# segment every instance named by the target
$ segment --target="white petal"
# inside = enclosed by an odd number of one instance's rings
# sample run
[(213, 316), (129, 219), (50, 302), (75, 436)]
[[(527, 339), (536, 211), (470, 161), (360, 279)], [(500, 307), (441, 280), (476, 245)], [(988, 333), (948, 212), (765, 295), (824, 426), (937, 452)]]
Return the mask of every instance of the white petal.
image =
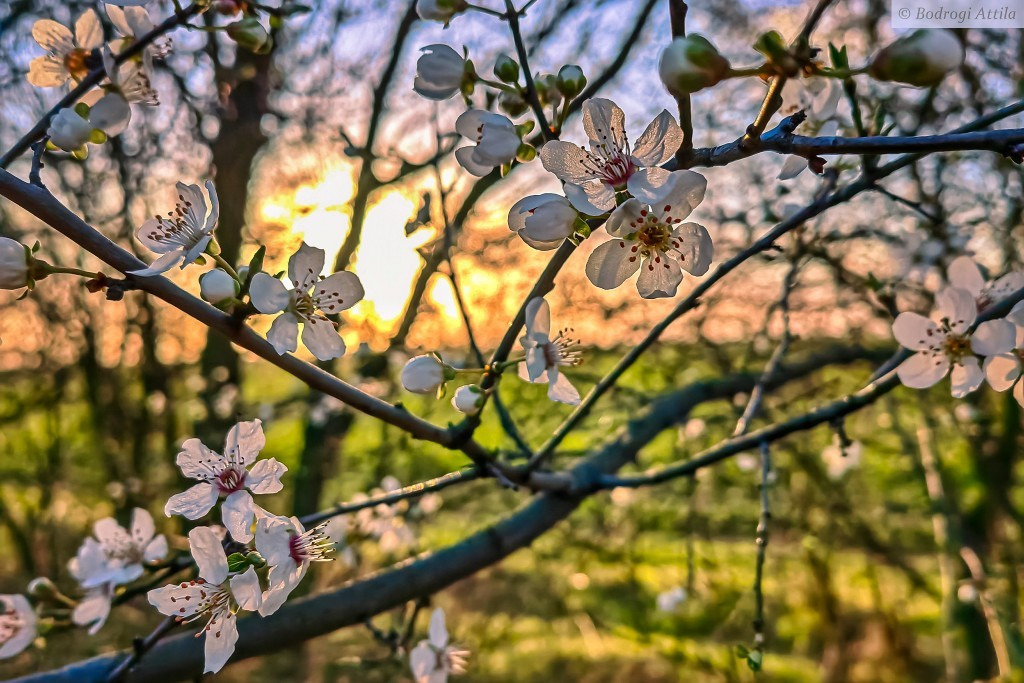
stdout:
[(217, 487), (208, 482), (201, 482), (191, 487), (184, 492), (171, 496), (165, 506), (164, 511), (165, 515), (169, 517), (176, 514), (181, 515), (191, 520), (198, 519), (208, 513), (216, 504), (218, 497)]
[(598, 246), (592, 253), (586, 265), (586, 273), (591, 282), (596, 286), (603, 289), (613, 289), (619, 286), (640, 268), (640, 260), (631, 246), (622, 240), (613, 239)]
[(1008, 321), (1009, 320), (1019, 327), (1024, 327), (1024, 300), (1014, 305), (1007, 317)]
[(260, 608), (262, 600), (262, 593), (258, 577), (255, 570), (251, 565), (246, 571), (238, 575), (232, 576), (229, 583), (231, 592), (240, 608), (249, 611), (256, 611)]
[(185, 248), (179, 248), (167, 253), (160, 257), (146, 268), (132, 271), (128, 271), (128, 274), (143, 277), (155, 276), (166, 272), (182, 261), (185, 256)]
[(246, 476), (246, 486), (254, 494), (271, 494), (279, 492), (284, 487), (280, 479), (288, 469), (284, 464), (279, 462), (274, 458), (268, 458), (257, 461)]
[(262, 603), (259, 608), (260, 615), (265, 617), (275, 613), (284, 603), (290, 594), (299, 583), (306, 572), (308, 564), (298, 565), (293, 561), (271, 566), (268, 575), (268, 590), (262, 594)]
[(994, 391), (1001, 392), (1007, 390), (1021, 377), (1021, 361), (1015, 354), (1004, 354), (991, 356), (986, 358), (983, 368), (987, 381)]
[(161, 534), (155, 537), (144, 547), (143, 558), (145, 562), (150, 563), (164, 559), (168, 553), (168, 544), (165, 536)]
[(636, 199), (629, 199), (613, 211), (605, 225), (606, 231), (611, 235), (617, 237), (626, 237), (637, 230), (638, 225), (642, 222), (649, 211), (649, 206)]
[(940, 320), (947, 319), (952, 331), (957, 334), (965, 332), (974, 323), (977, 313), (976, 298), (969, 292), (962, 289), (950, 287), (939, 292), (936, 296), (936, 310), (932, 317)]
[(260, 452), (265, 446), (266, 440), (261, 420), (257, 419), (252, 421), (239, 422), (228, 431), (225, 442), (224, 456), (228, 461), (248, 466), (256, 460)]
[(570, 405), (578, 405), (580, 402), (580, 396), (578, 392), (565, 375), (564, 373), (559, 372), (557, 367), (549, 370), (548, 375), (549, 382), (548, 397), (554, 401)]
[(100, 47), (103, 43), (103, 36), (102, 27), (99, 20), (98, 15), (93, 9), (89, 9), (81, 15), (75, 24), (75, 39), (78, 46), (89, 50)]
[(714, 253), (713, 241), (705, 227), (696, 223), (689, 222), (680, 225), (673, 231), (673, 238), (677, 241), (680, 264), (683, 269), (696, 276), (702, 276), (707, 272), (713, 259)]
[(456, 150), (455, 155), (458, 162), (464, 168), (471, 174), (478, 177), (483, 177), (489, 174), (493, 170), (494, 166), (485, 164), (478, 162), (474, 156), (476, 146), (467, 146)]
[(135, 543), (142, 547), (152, 539), (156, 531), (154, 522), (151, 514), (145, 508), (135, 508), (132, 513), (131, 522), (131, 536)]
[(209, 203), (210, 211), (206, 218), (204, 229), (206, 234), (212, 233), (216, 227), (219, 219), (219, 200), (213, 180), (207, 180), (205, 185), (209, 199)]
[(432, 613), (429, 625), (429, 637), (431, 645), (440, 650), (444, 649), (448, 645), (449, 637), (446, 627), (444, 610), (437, 608)]
[(74, 48), (74, 40), (71, 31), (65, 26), (55, 21), (48, 19), (39, 19), (33, 25), (32, 36), (41, 47), (58, 55), (65, 55)]
[(45, 55), (31, 60), (27, 77), (30, 84), (39, 87), (55, 87), (63, 85), (69, 79), (69, 74), (62, 61), (49, 55)]
[(597, 177), (591, 165), (586, 162), (589, 156), (585, 150), (577, 145), (566, 141), (554, 140), (544, 144), (539, 153), (543, 167), (564, 182), (579, 185)]
[(563, 188), (567, 199), (579, 212), (589, 216), (596, 216), (606, 213), (615, 208), (616, 204), (614, 188), (606, 182), (599, 180), (590, 180), (580, 184), (566, 183)]
[(1024, 382), (1017, 382), (1013, 390), (1013, 396), (1022, 407), (1024, 407)]
[(0, 597), (0, 601), (6, 605), (7, 609), (16, 613), (23, 623), (17, 632), (0, 645), (0, 660), (10, 658), (25, 650), (35, 639), (37, 634), (37, 620), (34, 610), (26, 598), (22, 595), (5, 595)]
[(531, 348), (527, 350), (527, 356), (525, 361), (519, 363), (518, 368), (518, 373), (521, 379), (528, 382), (535, 383), (543, 383), (547, 381), (546, 373), (547, 369), (547, 362), (542, 349), (536, 348)]
[(106, 590), (99, 590), (90, 593), (75, 607), (72, 613), (72, 622), (79, 626), (90, 626), (88, 633), (93, 635), (100, 630), (108, 618), (111, 608), (111, 600)]
[(794, 155), (788, 155), (777, 177), (778, 180), (788, 180), (798, 176), (807, 168), (807, 159)]
[(209, 583), (216, 585), (223, 583), (228, 574), (228, 565), (222, 541), (210, 527), (201, 526), (191, 530), (188, 535), (190, 550), (198, 568), (199, 576)]
[(176, 463), (185, 477), (194, 479), (203, 480), (216, 475), (216, 470), (213, 466), (219, 467), (226, 462), (222, 455), (213, 451), (207, 447), (197, 438), (191, 438), (182, 443), (180, 452), (176, 455)]
[(331, 322), (318, 318), (308, 318), (303, 321), (302, 342), (311, 353), (320, 361), (326, 361), (344, 356), (346, 347), (338, 331)]
[(312, 295), (316, 306), (326, 314), (331, 315), (346, 310), (364, 298), (364, 289), (357, 275), (350, 272), (337, 272), (318, 282), (314, 286)]
[(227, 496), (221, 506), (222, 522), (234, 540), (241, 543), (247, 543), (253, 539), (252, 526), (254, 519), (253, 500), (248, 490), (241, 490), (234, 492)]
[(177, 583), (150, 590), (147, 594), (147, 599), (151, 605), (164, 615), (186, 618), (196, 613), (202, 602), (202, 593), (208, 591), (208, 586), (202, 583), (185, 582), (183, 586)]
[(288, 518), (272, 516), (258, 520), (255, 536), (256, 549), (271, 567), (287, 563), (291, 565), (295, 564), (290, 554), (290, 542), (296, 531)]
[(650, 167), (659, 166), (672, 157), (679, 148), (683, 141), (683, 133), (673, 116), (665, 109), (651, 122), (634, 144), (633, 155), (643, 166)]
[(662, 252), (655, 252), (652, 256), (644, 259), (640, 269), (640, 276), (637, 281), (637, 288), (641, 296), (646, 299), (673, 297), (676, 293), (683, 276), (679, 263), (673, 258)]
[(291, 302), (292, 297), (291, 293), (281, 281), (265, 273), (261, 272), (255, 274), (252, 279), (249, 290), (251, 302), (260, 313), (271, 314), (285, 310)]
[(278, 354), (293, 352), (297, 349), (298, 333), (298, 320), (295, 315), (289, 312), (285, 312), (278, 316), (272, 324), (267, 334), (267, 339), (274, 347)]
[(289, 260), (288, 271), (289, 277), (296, 289), (301, 292), (307, 292), (318, 279), (323, 270), (326, 256), (324, 249), (312, 247), (303, 242), (298, 250)]
[(950, 375), (952, 390), (952, 397), (961, 398), (978, 389), (984, 381), (985, 376), (980, 366), (977, 358), (972, 356), (963, 359), (961, 363), (954, 366)]
[(94, 534), (101, 543), (106, 546), (113, 546), (120, 545), (130, 542), (130, 537), (128, 532), (117, 523), (115, 519), (108, 517), (96, 521), (93, 528)]
[(938, 344), (944, 336), (939, 330), (938, 326), (931, 320), (919, 314), (912, 312), (903, 312), (898, 315), (893, 324), (892, 331), (896, 340), (901, 346), (914, 351), (922, 351), (930, 348)]
[(535, 297), (528, 302), (525, 313), (525, 322), (527, 334), (531, 336), (540, 335), (549, 339), (551, 326), (550, 321), (550, 308), (546, 300), (541, 297)]
[(210, 623), (206, 630), (204, 651), (205, 655), (205, 664), (204, 673), (217, 673), (226, 663), (233, 653), (238, 639), (238, 634), (235, 615), (225, 610), (218, 613)]
[(646, 204), (658, 204), (666, 190), (666, 186), (672, 178), (672, 173), (662, 168), (655, 167), (641, 169), (630, 176), (627, 182), (627, 189), (632, 196)]
[(593, 148), (600, 144), (611, 145), (618, 149), (622, 149), (626, 146), (625, 123), (625, 116), (623, 111), (611, 101), (603, 98), (592, 98), (583, 103), (583, 125)]
[(687, 170), (673, 171), (661, 188), (657, 202), (651, 202), (654, 208), (662, 218), (684, 219), (702, 202), (705, 195), (707, 184), (707, 179), (699, 173)]
[(435, 671), (437, 660), (437, 656), (427, 640), (423, 640), (411, 651), (409, 656), (410, 668), (412, 672), (416, 683), (430, 683), (431, 674)]
[(933, 386), (949, 372), (949, 358), (943, 354), (933, 354), (921, 352), (912, 356), (902, 363), (897, 369), (897, 374), (904, 385), (911, 388), (924, 389)]
[(96, 128), (101, 130), (111, 137), (121, 134), (127, 127), (131, 118), (131, 108), (128, 102), (120, 93), (110, 92), (103, 96), (92, 108), (89, 113), (89, 122)]
[(1015, 347), (1016, 337), (1016, 326), (1007, 320), (992, 320), (981, 323), (977, 328), (971, 338), (971, 348), (977, 354), (985, 356), (991, 356), (1011, 351)]
[(954, 260), (950, 265), (947, 271), (948, 278), (951, 286), (965, 290), (976, 298), (980, 296), (986, 284), (982, 273), (973, 259), (967, 256), (961, 256)]

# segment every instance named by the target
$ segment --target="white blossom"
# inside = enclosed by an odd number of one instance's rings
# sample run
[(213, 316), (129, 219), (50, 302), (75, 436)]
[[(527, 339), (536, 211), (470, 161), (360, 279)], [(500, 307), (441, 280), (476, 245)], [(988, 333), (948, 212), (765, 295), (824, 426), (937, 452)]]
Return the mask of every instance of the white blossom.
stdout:
[(456, 132), (477, 144), (458, 149), (455, 153), (458, 161), (468, 172), (476, 176), (485, 176), (495, 167), (510, 163), (514, 158), (521, 143), (519, 135), (513, 123), (505, 116), (478, 109), (471, 109), (460, 115), (456, 122)]
[(363, 298), (364, 290), (357, 276), (350, 272), (337, 272), (325, 278), (321, 276), (326, 256), (324, 250), (308, 246), (303, 242), (299, 249), (289, 260), (288, 272), (293, 288), (289, 289), (279, 280), (265, 273), (257, 273), (251, 282), (250, 295), (252, 303), (262, 314), (280, 313), (267, 333), (267, 338), (279, 354), (296, 351), (299, 332), (299, 322), (303, 323), (302, 342), (318, 360), (325, 361), (344, 356), (345, 345), (329, 315), (337, 314), (351, 307)]
[(953, 260), (947, 271), (950, 286), (968, 291), (975, 297), (978, 312), (982, 312), (1001, 299), (1024, 287), (1024, 273), (1017, 271), (1012, 271), (995, 280), (986, 280), (980, 269), (973, 259), (967, 256), (962, 256)]
[(168, 212), (166, 217), (155, 216), (137, 229), (136, 236), (147, 248), (161, 256), (147, 268), (129, 272), (137, 276), (150, 276), (166, 272), (179, 263), (182, 269), (196, 261), (205, 251), (212, 240), (219, 216), (219, 203), (213, 180), (208, 180), (205, 184), (209, 198), (209, 206), (199, 186), (177, 183), (178, 201), (174, 209)]
[(670, 613), (674, 612), (688, 599), (687, 591), (682, 586), (676, 586), (658, 594), (656, 598), (656, 604), (659, 611)]
[(281, 478), (288, 468), (274, 458), (257, 460), (260, 450), (266, 445), (261, 420), (237, 423), (228, 433), (223, 455), (212, 451), (197, 438), (185, 440), (175, 462), (186, 477), (201, 481), (184, 492), (171, 496), (163, 510), (168, 517), (177, 514), (193, 520), (203, 517), (215, 506), (220, 498), (224, 498), (221, 511), (223, 524), (237, 542), (247, 542), (253, 539), (251, 529), (255, 516), (267, 514), (253, 502), (252, 494), (271, 494), (279, 492), (283, 487)]
[(429, 638), (421, 641), (409, 654), (410, 666), (416, 683), (445, 683), (450, 675), (456, 675), (464, 672), (469, 652), (451, 644), (445, 622), (444, 610), (437, 608), (432, 614), (429, 627)]
[(959, 68), (963, 62), (965, 54), (963, 44), (953, 31), (943, 28), (919, 29), (910, 34), (901, 37), (883, 49), (871, 60), (868, 71), (874, 78), (886, 81), (894, 81), (920, 87), (937, 85), (947, 74)]
[(554, 249), (575, 232), (575, 223), (579, 215), (574, 207), (565, 197), (551, 193), (526, 196), (511, 207), (508, 217), (509, 228), (520, 236), (526, 244), (536, 249), (543, 250)]
[[(125, 38), (119, 41), (119, 51), (123, 51), (134, 41), (152, 32), (156, 27), (155, 23), (147, 10), (139, 6), (131, 6), (123, 2), (117, 3), (106, 2), (106, 11), (111, 22), (114, 26)], [(160, 36), (151, 42), (143, 49), (142, 60), (145, 73), (153, 73), (153, 59), (165, 57), (170, 51), (172, 46), (172, 40), (165, 36)], [(119, 4), (123, 7), (115, 6)]]
[(307, 531), (297, 518), (269, 516), (258, 521), (255, 536), (256, 549), (269, 565), (268, 590), (263, 593), (259, 611), (262, 616), (267, 616), (277, 611), (305, 575), (311, 562), (329, 561), (336, 542), (328, 533), (329, 522), (325, 522)]
[[(786, 82), (783, 93), (784, 106), (780, 113), (787, 116), (803, 110), (807, 118), (801, 125), (800, 132), (812, 136), (836, 136), (839, 124), (836, 118), (839, 101), (842, 95), (842, 87), (837, 79), (829, 78), (815, 78), (811, 79), (794, 79)], [(796, 177), (807, 168), (808, 161), (804, 156), (788, 155), (778, 175), (778, 180), (786, 180)]]
[(221, 541), (209, 527), (197, 527), (189, 533), (190, 550), (200, 572), (197, 579), (169, 585), (148, 592), (147, 599), (158, 611), (183, 623), (206, 620), (201, 632), (205, 632), (205, 672), (215, 673), (223, 667), (234, 651), (238, 636), (236, 617), (238, 610), (256, 611), (260, 608), (262, 594), (257, 575), (251, 566), (242, 573), (230, 574), (228, 563)]
[(9, 238), (0, 237), (0, 289), (9, 290), (16, 290), (25, 287), (29, 280), (29, 266), (26, 247), (20, 243)]
[(452, 406), (458, 411), (467, 415), (475, 415), (480, 411), (483, 394), (479, 387), (475, 385), (465, 385), (458, 388), (454, 393), (451, 402)]
[(821, 456), (826, 467), (826, 474), (833, 480), (841, 479), (849, 470), (859, 466), (862, 454), (862, 444), (858, 441), (854, 441), (844, 446), (839, 435), (835, 433), (832, 443), (823, 450)]
[(550, 309), (548, 303), (540, 296), (527, 303), (525, 322), (526, 331), (519, 341), (526, 352), (526, 359), (519, 364), (518, 371), (521, 378), (530, 382), (548, 384), (548, 396), (551, 400), (572, 405), (578, 404), (580, 400), (579, 393), (559, 368), (580, 364), (580, 355), (574, 348), (578, 342), (568, 336), (573, 330), (561, 330), (552, 339), (551, 330)]
[(893, 326), (894, 337), (904, 348), (917, 352), (896, 369), (902, 384), (912, 388), (923, 389), (933, 386), (951, 371), (952, 395), (956, 398), (961, 398), (977, 389), (985, 377), (976, 354), (987, 356), (999, 355), (1012, 349), (1015, 341), (1015, 326), (1007, 320), (992, 320), (980, 324), (973, 334), (969, 331), (978, 316), (975, 298), (968, 290), (950, 287), (936, 295), (936, 309), (930, 319), (914, 312), (903, 312), (895, 320)]
[(635, 197), (650, 198), (655, 185), (660, 185), (669, 174), (659, 166), (673, 156), (682, 142), (682, 132), (672, 115), (665, 109), (651, 122), (636, 141), (635, 148), (631, 149), (625, 130), (625, 113), (608, 99), (593, 98), (583, 103), (583, 124), (590, 141), (590, 151), (570, 142), (554, 140), (546, 143), (539, 153), (543, 166), (565, 183), (565, 193), (570, 202), (584, 214), (600, 215), (614, 208), (616, 191), (627, 190)]
[(423, 354), (411, 358), (404, 366), (401, 373), (401, 382), (406, 390), (414, 393), (425, 394), (433, 394), (440, 388), (449, 377), (449, 372), (446, 365), (433, 354)]
[(989, 384), (995, 391), (1002, 392), (1012, 387), (1014, 397), (1020, 405), (1024, 406), (1024, 382), (1020, 381), (1024, 359), (1024, 302), (1018, 302), (1008, 315), (1006, 319), (1015, 325), (1015, 336), (1013, 348), (1003, 353), (992, 355), (986, 358), (983, 367), (986, 379)]
[(0, 595), (0, 659), (8, 659), (24, 651), (35, 639), (37, 634), (36, 627), (37, 620), (34, 610), (25, 596), (17, 594)]
[(603, 289), (615, 289), (640, 269), (637, 288), (643, 298), (674, 297), (683, 277), (682, 270), (698, 276), (706, 274), (713, 258), (713, 244), (707, 229), (694, 222), (681, 223), (703, 199), (707, 180), (698, 173), (681, 169), (672, 173), (661, 187), (661, 195), (646, 203), (634, 198), (620, 205), (607, 220), (606, 229), (615, 238), (598, 246), (592, 253), (586, 266), (586, 273), (593, 284)]
[(77, 82), (86, 76), (90, 70), (89, 61), (92, 51), (103, 44), (103, 32), (97, 13), (92, 9), (88, 9), (75, 21), (74, 34), (70, 29), (55, 21), (47, 19), (40, 19), (33, 24), (32, 35), (35, 40), (49, 54), (33, 59), (29, 67), (28, 79), (31, 84), (41, 87), (53, 87), (62, 85), (71, 79)]
[(417, 61), (416, 74), (414, 81), (414, 90), (423, 97), (434, 100), (446, 100), (460, 91), (466, 66), (466, 62), (460, 54), (448, 45), (440, 44), (432, 44), (421, 49), (422, 54)]
[(144, 565), (163, 559), (167, 555), (168, 545), (165, 536), (157, 534), (152, 517), (148, 511), (142, 508), (135, 508), (132, 513), (130, 530), (120, 526), (115, 519), (109, 517), (99, 520), (94, 524), (93, 537), (86, 538), (73, 559), (69, 563), (69, 571), (85, 591), (85, 598), (73, 609), (72, 620), (78, 626), (90, 626), (89, 633), (94, 635), (104, 624), (109, 614), (114, 590), (117, 586), (130, 583), (144, 575)]
[(227, 272), (219, 268), (215, 268), (201, 275), (199, 279), (201, 297), (211, 303), (217, 303), (237, 296), (240, 290), (240, 286), (237, 280)]
[(46, 133), (54, 145), (70, 153), (80, 149), (90, 140), (94, 126), (71, 108), (62, 108), (51, 119)]

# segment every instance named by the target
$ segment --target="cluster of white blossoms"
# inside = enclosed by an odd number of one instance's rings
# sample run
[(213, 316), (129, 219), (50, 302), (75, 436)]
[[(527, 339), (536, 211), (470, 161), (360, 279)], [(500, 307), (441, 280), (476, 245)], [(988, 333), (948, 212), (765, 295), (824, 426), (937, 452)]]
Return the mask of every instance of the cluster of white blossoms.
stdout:
[(908, 387), (921, 389), (933, 386), (946, 376), (950, 376), (952, 397), (961, 398), (976, 390), (986, 381), (995, 391), (1005, 391), (1012, 387), (1015, 398), (1024, 406), (1024, 388), (1018, 380), (1021, 374), (1021, 362), (1024, 357), (1024, 302), (1018, 303), (1005, 318), (984, 321), (977, 325), (978, 315), (1006, 296), (1024, 287), (1024, 273), (1012, 272), (994, 281), (987, 282), (977, 265), (968, 256), (954, 260), (949, 269), (949, 285), (935, 296), (935, 309), (930, 318), (913, 312), (902, 312), (893, 323), (893, 335), (903, 347), (915, 353), (896, 369), (901, 382)]

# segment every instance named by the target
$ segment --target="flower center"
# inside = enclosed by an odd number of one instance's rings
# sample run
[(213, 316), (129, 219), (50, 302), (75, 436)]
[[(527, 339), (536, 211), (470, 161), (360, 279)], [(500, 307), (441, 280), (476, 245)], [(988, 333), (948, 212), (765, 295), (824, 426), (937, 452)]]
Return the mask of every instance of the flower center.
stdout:
[(4, 643), (16, 636), (25, 625), (25, 621), (21, 615), (4, 602), (0, 602), (0, 606), (6, 611), (0, 612), (0, 643)]
[(199, 241), (201, 231), (200, 227), (192, 224), (191, 215), (192, 202), (186, 200), (180, 194), (174, 210), (168, 212), (166, 218), (158, 215), (154, 217), (159, 224), (159, 228), (151, 231), (147, 237), (155, 242), (167, 242), (190, 248)]
[(942, 350), (950, 359), (953, 363), (959, 363), (964, 356), (970, 354), (970, 340), (968, 336), (951, 334), (946, 337), (942, 344)]
[(220, 472), (216, 478), (216, 483), (221, 494), (226, 495), (244, 488), (246, 477), (246, 472), (244, 468), (233, 466), (229, 466)]
[(80, 80), (86, 76), (90, 71), (89, 63), (91, 55), (91, 51), (80, 48), (75, 48), (68, 53), (64, 58), (63, 62), (65, 67), (71, 76), (76, 80)]
[(637, 169), (631, 158), (616, 152), (616, 154), (605, 163), (601, 173), (606, 181), (618, 190), (624, 188), (628, 180)]
[(547, 367), (566, 366), (572, 366), (579, 365), (582, 361), (581, 353), (573, 348), (579, 345), (579, 341), (570, 336), (573, 332), (571, 327), (558, 332), (555, 338), (546, 343), (541, 345)]
[(305, 562), (322, 561), (329, 561), (334, 558), (327, 557), (334, 550), (334, 541), (324, 532), (328, 524), (324, 523), (301, 534), (293, 535), (289, 542), (289, 553), (294, 562), (300, 565)]

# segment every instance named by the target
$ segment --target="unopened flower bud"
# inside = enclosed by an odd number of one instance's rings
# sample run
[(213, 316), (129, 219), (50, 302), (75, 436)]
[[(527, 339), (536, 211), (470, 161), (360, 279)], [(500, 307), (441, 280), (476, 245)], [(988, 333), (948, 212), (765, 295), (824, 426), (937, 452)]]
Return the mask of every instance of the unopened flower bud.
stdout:
[(587, 80), (582, 69), (576, 65), (565, 65), (558, 71), (557, 82), (557, 86), (561, 94), (568, 99), (572, 99), (582, 92), (587, 83)]
[(506, 55), (501, 53), (496, 59), (493, 71), (496, 78), (505, 83), (514, 83), (518, 81), (520, 68), (518, 63)]
[(513, 92), (504, 92), (499, 97), (498, 102), (499, 108), (510, 116), (515, 117), (520, 116), (528, 110), (529, 106), (525, 100), (517, 93)]
[(880, 51), (872, 60), (869, 66), (869, 73), (878, 80), (898, 82), (914, 86), (923, 87), (936, 85), (949, 73), (958, 68), (964, 61), (964, 48), (957, 36), (949, 29), (921, 29), (900, 38)]
[(57, 587), (52, 580), (46, 577), (37, 577), (29, 583), (26, 592), (32, 597), (44, 601), (54, 601), (58, 596), (62, 595)]
[(440, 44), (432, 44), (421, 49), (422, 54), (417, 61), (414, 89), (418, 94), (429, 99), (438, 100), (447, 99), (460, 91), (467, 73), (467, 62), (460, 54), (448, 45)]
[(441, 22), (446, 26), (456, 14), (460, 13), (466, 10), (468, 6), (465, 0), (418, 0), (416, 7), (417, 13), (421, 19), (437, 21)]
[(244, 17), (244, 18), (227, 26), (226, 32), (238, 45), (255, 53), (264, 53), (269, 50), (272, 40), (269, 34), (257, 18), (253, 17)]
[(11, 290), (21, 289), (29, 284), (30, 265), (28, 251), (24, 245), (12, 239), (0, 237), (0, 289)]
[(435, 356), (425, 354), (410, 359), (403, 368), (401, 375), (401, 380), (405, 389), (413, 393), (428, 394), (435, 393), (448, 380), (454, 378), (454, 371)]
[(52, 118), (46, 133), (54, 145), (68, 152), (77, 150), (89, 142), (93, 131), (93, 126), (73, 109), (65, 108), (60, 110)]
[(659, 63), (659, 76), (670, 93), (677, 96), (687, 95), (717, 84), (729, 73), (730, 64), (717, 50), (714, 45), (702, 36), (694, 34), (686, 37), (676, 38), (662, 53)]
[(216, 268), (203, 274), (199, 279), (201, 297), (211, 303), (217, 303), (237, 296), (240, 290), (239, 283), (232, 276), (222, 269)]
[(478, 413), (483, 404), (483, 392), (477, 385), (465, 385), (456, 390), (451, 401), (452, 406), (461, 413), (472, 416)]

